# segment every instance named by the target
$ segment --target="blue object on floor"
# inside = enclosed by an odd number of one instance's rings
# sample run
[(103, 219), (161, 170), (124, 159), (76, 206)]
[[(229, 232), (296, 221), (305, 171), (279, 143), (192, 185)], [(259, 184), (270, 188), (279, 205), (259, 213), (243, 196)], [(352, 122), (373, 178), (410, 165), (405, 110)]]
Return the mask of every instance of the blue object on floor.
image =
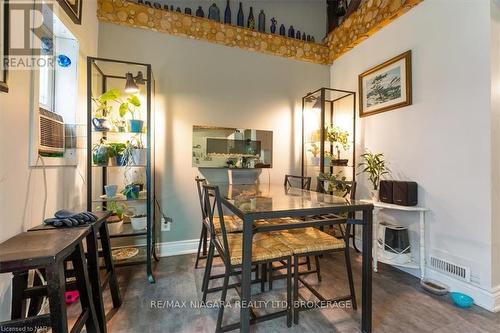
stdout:
[(465, 294), (458, 292), (451, 292), (450, 294), (450, 298), (451, 298), (455, 305), (461, 308), (468, 308), (472, 306), (474, 302), (473, 298)]

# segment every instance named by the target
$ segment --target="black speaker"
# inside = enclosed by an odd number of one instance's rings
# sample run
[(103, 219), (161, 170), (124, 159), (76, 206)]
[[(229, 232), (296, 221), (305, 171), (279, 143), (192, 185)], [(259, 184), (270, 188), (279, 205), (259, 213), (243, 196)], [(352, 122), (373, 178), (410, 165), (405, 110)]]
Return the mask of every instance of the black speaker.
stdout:
[(380, 181), (379, 190), (379, 198), (381, 202), (393, 204), (393, 181), (389, 180), (382, 180)]
[(418, 186), (416, 182), (406, 181), (393, 181), (393, 203), (398, 205), (407, 206), (416, 206), (418, 202)]

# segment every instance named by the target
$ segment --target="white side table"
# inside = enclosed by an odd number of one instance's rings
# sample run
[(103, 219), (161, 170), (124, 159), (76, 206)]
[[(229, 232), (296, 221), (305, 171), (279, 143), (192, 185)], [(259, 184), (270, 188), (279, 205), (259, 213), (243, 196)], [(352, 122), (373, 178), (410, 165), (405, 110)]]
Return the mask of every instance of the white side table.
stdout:
[[(425, 212), (429, 210), (421, 207), (409, 206), (403, 206), (367, 200), (362, 200), (360, 201), (372, 203), (375, 207), (374, 211), (373, 222), (373, 268), (376, 273), (378, 269), (378, 261), (395, 266), (417, 269), (420, 269), (420, 275), (423, 280), (425, 276)], [(393, 210), (418, 213), (419, 215), (419, 259), (419, 263), (414, 262), (413, 260), (409, 263), (401, 264), (385, 258), (378, 258), (378, 228), (379, 220), (378, 216), (380, 211), (385, 209), (386, 210)]]

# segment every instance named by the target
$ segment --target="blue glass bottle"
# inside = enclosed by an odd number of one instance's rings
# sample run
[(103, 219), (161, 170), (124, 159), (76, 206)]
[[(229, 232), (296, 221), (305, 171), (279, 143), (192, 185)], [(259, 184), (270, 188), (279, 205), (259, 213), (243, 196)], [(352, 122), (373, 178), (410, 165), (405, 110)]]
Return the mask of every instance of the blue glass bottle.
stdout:
[(277, 29), (276, 23), (277, 25), (277, 21), (274, 17), (271, 20), (271, 24), (270, 29), (271, 33), (274, 33), (272, 34), (276, 33), (276, 27)]
[(230, 2), (231, 1), (227, 0), (227, 2), (224, 15), (224, 23), (227, 24), (231, 24), (231, 15)]
[(244, 16), (242, 7), (242, 3), (240, 1), (239, 6), (239, 8), (237, 16), (237, 25), (241, 27), (244, 27)]
[(284, 25), (285, 24), (281, 24), (279, 31), (279, 34), (282, 36), (286, 36), (286, 29)]
[(263, 32), (267, 31), (266, 30), (265, 23), (266, 19), (265, 14), (263, 10), (260, 10), (260, 12), (258, 18), (258, 31)]

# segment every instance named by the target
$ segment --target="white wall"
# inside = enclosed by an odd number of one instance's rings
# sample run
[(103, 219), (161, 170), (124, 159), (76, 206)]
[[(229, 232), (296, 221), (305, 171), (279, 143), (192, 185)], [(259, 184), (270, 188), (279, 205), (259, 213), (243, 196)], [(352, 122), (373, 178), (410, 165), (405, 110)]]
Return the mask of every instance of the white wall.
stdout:
[[(30, 141), (30, 88), (31, 80), (29, 71), (9, 71), (9, 93), (0, 93), (0, 114), (2, 118), (0, 122), (0, 155), (2, 159), (0, 166), (0, 243), (18, 233), (42, 222), (44, 195), (43, 177), (42, 170), (28, 167)], [(97, 49), (98, 28), (96, 14), (96, 1), (85, 1), (83, 8), (83, 22), (86, 26), (75, 26), (59, 6), (55, 6), (56, 14), (80, 41), (79, 75), (78, 86), (79, 94), (78, 115), (79, 121), (83, 123), (86, 112), (86, 55), (96, 55)], [(46, 216), (52, 215), (55, 211), (62, 208), (82, 209), (85, 198), (84, 185), (78, 173), (85, 174), (84, 166), (80, 165), (78, 169), (73, 167), (59, 168), (48, 168), (47, 173), (48, 190)], [(0, 321), (10, 318), (10, 275), (3, 273), (0, 277)]]
[[(368, 148), (376, 152), (383, 152), (391, 165), (394, 177), (413, 180), (419, 183), (419, 204), (430, 209), (427, 221), (427, 239), (428, 253), (433, 253), (457, 263), (472, 267), (472, 281), (470, 286), (454, 285), (476, 295), (483, 306), (492, 307), (483, 296), (491, 291), (492, 283), (491, 257), (492, 241), (490, 233), (492, 229), (491, 200), (491, 156), (492, 146), (490, 138), (491, 115), (490, 100), (490, 0), (427, 0), (337, 60), (331, 68), (331, 86), (358, 91), (358, 74), (394, 56), (411, 49), (413, 53), (413, 105), (403, 108), (358, 120), (360, 130), (358, 135), (359, 151)], [(367, 195), (367, 183), (362, 181), (359, 195)]]
[(171, 231), (162, 235), (161, 242), (195, 239), (199, 237), (200, 214), (194, 179), (198, 170), (192, 167), (192, 125), (208, 125), (272, 130), (274, 143), (273, 168), (269, 171), (272, 182), (281, 183), (286, 172), (300, 172), (300, 126), (301, 96), (329, 83), (329, 71), (328, 67), (213, 44), (206, 42), (177, 37), (151, 31), (101, 23), (99, 30), (99, 56), (151, 63), (156, 81), (157, 114), (156, 161), (160, 200), (166, 213), (174, 219)]
[[(232, 17), (232, 24), (236, 25), (238, 8), (241, 1), (243, 8), (245, 27), (251, 6), (253, 7), (253, 13), (257, 24), (259, 11), (263, 9), (266, 16), (266, 31), (270, 32), (270, 21), (273, 16), (277, 21), (277, 34), (281, 24), (285, 24), (286, 32), (292, 24), (296, 32), (298, 30), (315, 37), (316, 42), (320, 42), (324, 36), (325, 38), (327, 17), (326, 12), (326, 1), (320, 0), (230, 0), (230, 5)], [(155, 2), (163, 4), (173, 5), (175, 9), (179, 6), (183, 12), (186, 7), (190, 7), (194, 16), (198, 6), (202, 6), (205, 16), (208, 17), (208, 9), (215, 2), (220, 11), (221, 23), (224, 19), (224, 13), (226, 6), (226, 0), (151, 0), (152, 3)]]

